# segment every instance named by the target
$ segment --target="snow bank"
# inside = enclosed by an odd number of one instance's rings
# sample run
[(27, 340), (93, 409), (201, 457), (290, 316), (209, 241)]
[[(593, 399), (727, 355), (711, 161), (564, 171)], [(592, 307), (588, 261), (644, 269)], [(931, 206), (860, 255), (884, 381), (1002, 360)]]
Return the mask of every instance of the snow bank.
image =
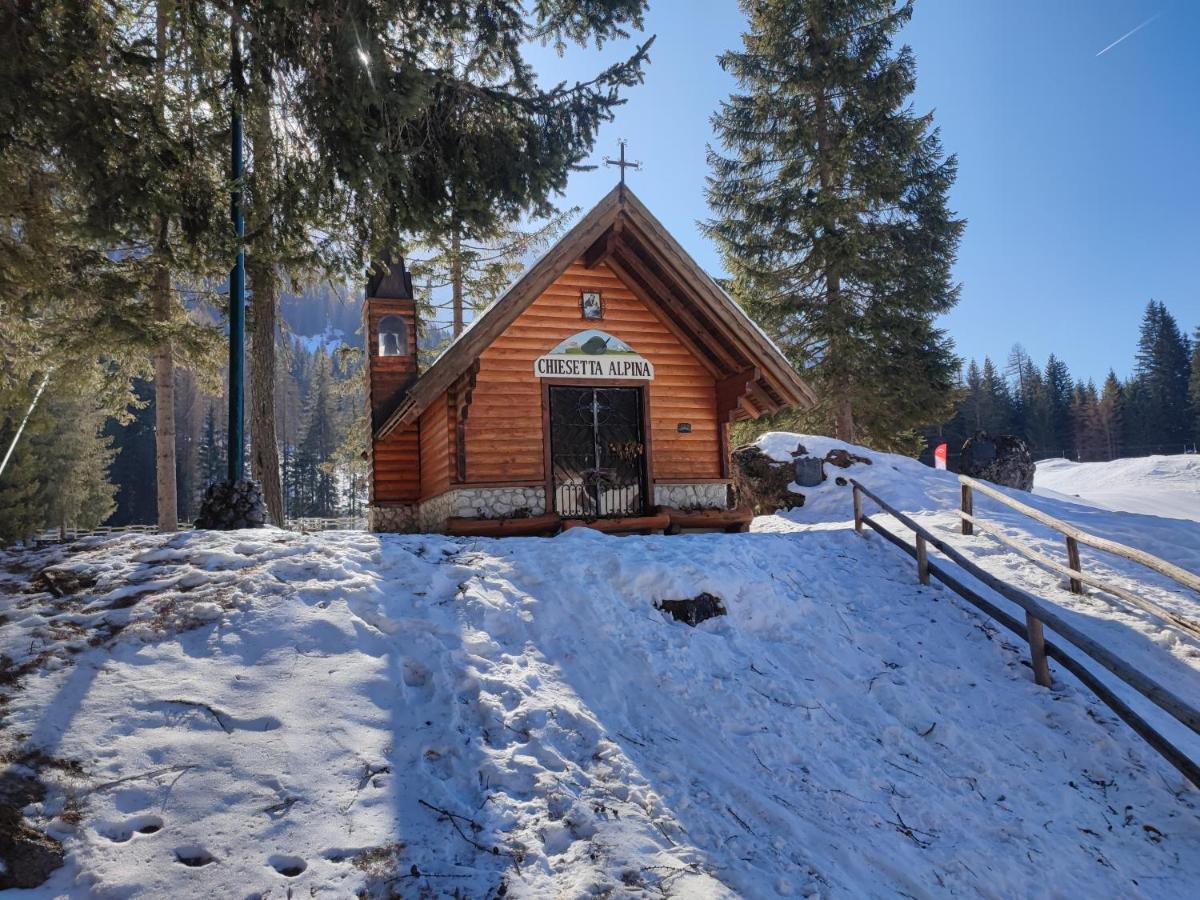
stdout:
[(1131, 512), (1200, 522), (1200, 456), (1194, 454), (1120, 459), (1109, 462), (1078, 463), (1063, 459), (1039, 461), (1035, 480), (1035, 492), (1050, 496), (1073, 498), (1100, 509)]
[[(470, 896), (626, 896), (660, 891), (684, 897), (1040, 894), (1190, 896), (1200, 875), (1199, 795), (1085, 692), (1064, 679), (1053, 692), (1033, 685), (1023, 649), (940, 587), (919, 587), (907, 557), (849, 528), (849, 490), (829, 479), (799, 511), (758, 520), (753, 534), (616, 538), (581, 529), (550, 539), (466, 539), (267, 531), (92, 540), (66, 550), (0, 557), (1, 644), (11, 678), (4, 734), (9, 756), (32, 747), (81, 769), (41, 767), (51, 791), (27, 813), (65, 844), (68, 862), (36, 896)], [(940, 528), (954, 479), (911, 461), (864, 450), (875, 462), (849, 472)], [(720, 596), (729, 612), (691, 629), (657, 611), (655, 603), (702, 593)], [(778, 453), (799, 441), (820, 454), (834, 444), (806, 436), (768, 436), (763, 445)], [(1170, 646), (1151, 644), (1160, 662), (1195, 678), (1195, 669)], [(1107, 603), (1095, 620), (1142, 638), (1138, 624), (1106, 619)]]

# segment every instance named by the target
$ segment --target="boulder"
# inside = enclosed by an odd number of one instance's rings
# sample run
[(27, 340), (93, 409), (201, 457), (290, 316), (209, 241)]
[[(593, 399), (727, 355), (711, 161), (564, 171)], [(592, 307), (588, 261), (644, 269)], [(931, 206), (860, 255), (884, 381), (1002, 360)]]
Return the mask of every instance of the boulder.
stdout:
[(993, 436), (984, 431), (976, 431), (963, 445), (959, 468), (960, 472), (971, 477), (1001, 485), (1026, 491), (1032, 490), (1034, 480), (1035, 464), (1031, 453), (1023, 438), (1011, 435)]
[(267, 511), (261, 487), (256, 481), (245, 480), (236, 482), (218, 482), (211, 485), (206, 491), (194, 524), (195, 529), (227, 530), (264, 527), (267, 521)]
[[(771, 514), (779, 510), (799, 507), (804, 504), (804, 495), (791, 489), (795, 473), (793, 461), (782, 462), (775, 460), (755, 445), (745, 445), (734, 450), (731, 455), (731, 471), (735, 501), (738, 507), (749, 508), (757, 515)], [(800, 446), (799, 455), (805, 451)]]

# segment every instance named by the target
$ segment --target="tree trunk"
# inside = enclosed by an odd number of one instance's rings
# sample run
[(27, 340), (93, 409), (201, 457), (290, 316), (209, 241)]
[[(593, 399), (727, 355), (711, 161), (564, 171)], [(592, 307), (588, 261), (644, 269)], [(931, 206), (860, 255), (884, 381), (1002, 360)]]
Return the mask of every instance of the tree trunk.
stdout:
[[(855, 438), (852, 392), (848, 355), (844, 347), (844, 337), (849, 317), (842, 308), (843, 302), (840, 273), (836, 260), (830, 259), (829, 252), (840, 252), (835, 248), (826, 251), (825, 264), (826, 300), (831, 316), (827, 313), (826, 320), (832, 324), (831, 332), (826, 339), (833, 371), (830, 383), (833, 390), (834, 416), (834, 438), (852, 443)], [(823, 93), (818, 93), (815, 102), (817, 133), (818, 176), (822, 200), (827, 204), (839, 188), (831, 163), (832, 145), (828, 124), (830, 102)], [(827, 221), (824, 242), (828, 245), (830, 232), (836, 232), (837, 221)]]
[[(154, 373), (157, 509), (158, 528), (160, 532), (173, 532), (178, 528), (176, 470), (176, 447), (174, 364), (171, 342), (168, 338), (158, 345), (154, 354)], [(172, 296), (169, 270), (161, 264), (155, 270), (152, 291), (155, 322), (165, 325), (172, 319)], [(165, 220), (159, 233), (166, 232)]]
[[(158, 528), (160, 532), (174, 532), (178, 526), (175, 439), (175, 396), (173, 351), (170, 339), (166, 338), (157, 347), (154, 354), (155, 413), (156, 427), (156, 493)], [(172, 319), (171, 273), (164, 261), (169, 245), (169, 220), (163, 215), (159, 221), (159, 230), (156, 248), (160, 260), (153, 273), (152, 305), (155, 322), (167, 327)], [(158, 2), (156, 9), (156, 92), (161, 114), (165, 122), (165, 89), (168, 13), (164, 2)]]
[(464, 330), (463, 271), (461, 253), (461, 237), (457, 227), (452, 236), (451, 251), (451, 278), (453, 321), (453, 335), (456, 339)]
[(252, 297), (250, 384), (250, 411), (251, 475), (261, 484), (270, 522), (282, 528), (284, 522), (284, 509), (276, 425), (276, 330), (279, 284), (270, 207), (275, 189), (275, 174), (269, 98), (261, 79), (257, 79), (247, 119), (253, 166), (250, 177), (252, 250), (248, 255), (247, 277)]

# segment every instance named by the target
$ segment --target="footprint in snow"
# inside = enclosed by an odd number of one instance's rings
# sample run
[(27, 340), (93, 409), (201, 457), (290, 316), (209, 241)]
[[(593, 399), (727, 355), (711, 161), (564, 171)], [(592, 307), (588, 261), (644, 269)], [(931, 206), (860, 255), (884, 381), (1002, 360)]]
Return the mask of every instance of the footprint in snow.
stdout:
[(175, 848), (174, 853), (177, 861), (185, 866), (198, 868), (217, 861), (206, 849), (198, 845), (190, 844)]
[(268, 858), (268, 863), (281, 875), (288, 878), (297, 877), (307, 869), (307, 863), (302, 857), (280, 854), (276, 854)]
[(405, 686), (411, 690), (409, 693), (412, 700), (418, 703), (428, 702), (432, 697), (433, 691), (432, 674), (429, 668), (417, 660), (411, 659), (405, 659), (402, 666), (403, 670), (402, 676)]
[(157, 816), (149, 815), (135, 817), (121, 824), (104, 823), (97, 828), (98, 833), (115, 843), (123, 843), (128, 841), (136, 834), (150, 835), (161, 830), (164, 824), (162, 819)]

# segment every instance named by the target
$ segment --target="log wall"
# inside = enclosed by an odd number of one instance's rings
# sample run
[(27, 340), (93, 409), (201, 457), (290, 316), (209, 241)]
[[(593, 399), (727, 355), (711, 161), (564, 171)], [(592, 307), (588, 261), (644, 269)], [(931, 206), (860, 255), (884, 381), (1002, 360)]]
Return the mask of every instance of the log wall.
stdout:
[[(544, 457), (541, 383), (533, 371), (534, 361), (569, 336), (588, 328), (598, 328), (624, 341), (655, 366), (655, 378), (649, 387), (651, 463), (655, 481), (692, 481), (721, 477), (721, 445), (715, 408), (715, 379), (653, 311), (631, 291), (605, 263), (589, 270), (576, 261), (483, 352), (465, 430), (467, 483), (537, 482), (544, 479)], [(601, 290), (604, 306), (603, 320), (584, 320), (580, 307), (580, 292), (585, 289)], [(422, 478), (422, 496), (429, 496), (424, 487), (442, 483), (431, 476)], [(691, 434), (680, 434), (676, 428), (681, 421), (692, 424)], [(448, 467), (452, 441), (445, 446)]]

